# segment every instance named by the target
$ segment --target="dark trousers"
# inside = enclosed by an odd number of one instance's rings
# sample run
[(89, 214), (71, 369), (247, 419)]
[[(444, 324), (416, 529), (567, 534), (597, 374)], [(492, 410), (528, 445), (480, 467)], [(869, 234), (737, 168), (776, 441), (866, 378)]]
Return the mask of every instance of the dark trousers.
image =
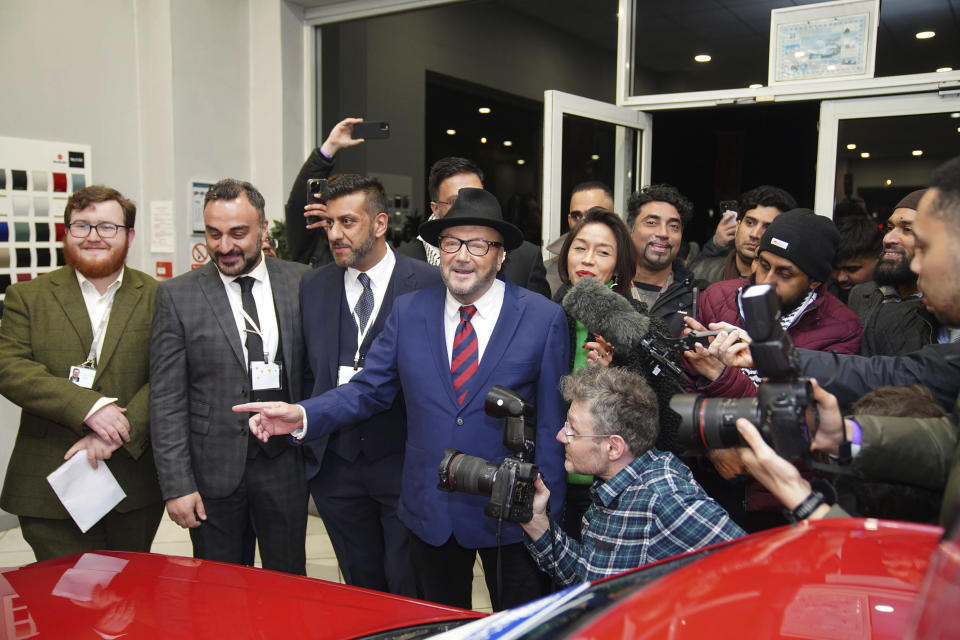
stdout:
[(416, 584), (410, 562), (407, 531), (397, 516), (403, 454), (398, 453), (371, 461), (362, 454), (352, 463), (327, 449), (318, 473), (309, 481), (309, 487), (334, 548), (339, 565), (347, 584), (412, 597), (417, 597)]
[(32, 549), (38, 561), (45, 560), (75, 553), (100, 550), (149, 552), (164, 511), (164, 503), (158, 503), (124, 513), (111, 511), (83, 534), (72, 519), (54, 519), (19, 516), (21, 533)]
[(472, 608), (472, 597), (473, 569), (477, 552), (480, 556), (493, 610), (497, 611), (517, 606), (552, 592), (552, 583), (548, 576), (539, 570), (522, 543), (507, 544), (499, 547), (501, 572), (498, 579), (498, 548), (467, 549), (458, 544), (453, 536), (442, 546), (436, 547), (425, 542), (411, 532), (410, 537), (411, 559), (423, 599), (437, 603), (468, 609)]
[(301, 453), (296, 447), (291, 448), (272, 458), (261, 452), (256, 457), (247, 459), (244, 475), (238, 487), (227, 497), (215, 499), (202, 496), (207, 518), (199, 527), (190, 530), (195, 557), (205, 559), (241, 564), (244, 553), (244, 536), (248, 523), (252, 524), (259, 548), (263, 568), (305, 576), (305, 544), (307, 509), (307, 493)]

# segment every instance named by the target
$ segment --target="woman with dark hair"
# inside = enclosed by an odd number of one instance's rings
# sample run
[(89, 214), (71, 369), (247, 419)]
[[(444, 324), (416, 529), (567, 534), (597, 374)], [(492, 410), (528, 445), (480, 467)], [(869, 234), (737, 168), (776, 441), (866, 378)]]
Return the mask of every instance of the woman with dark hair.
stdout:
[[(623, 220), (614, 212), (598, 207), (591, 208), (567, 235), (558, 257), (558, 272), (563, 284), (554, 295), (554, 301), (560, 303), (573, 285), (585, 277), (595, 278), (607, 285), (610, 289), (628, 299), (639, 314), (648, 315), (647, 306), (633, 295), (633, 276), (636, 270), (637, 258), (629, 230)], [(587, 366), (622, 366), (636, 371), (645, 376), (657, 394), (661, 413), (661, 435), (657, 442), (658, 448), (672, 450), (676, 426), (673, 422), (664, 430), (663, 420), (667, 413), (670, 393), (683, 391), (680, 387), (666, 389), (664, 378), (653, 375), (644, 356), (633, 353), (619, 354), (614, 362), (614, 348), (600, 336), (595, 334), (568, 313), (571, 343), (571, 372)], [(593, 476), (568, 473), (567, 497), (562, 523), (565, 532), (574, 539), (580, 541), (583, 516), (590, 504), (589, 488), (593, 481)], [(650, 317), (650, 331), (669, 337), (669, 329), (659, 317)]]
[[(568, 234), (561, 248), (558, 260), (558, 274), (563, 284), (555, 293), (553, 300), (560, 304), (570, 288), (583, 277), (594, 277), (607, 284), (611, 289), (627, 298), (632, 298), (632, 279), (635, 272), (637, 259), (629, 230), (621, 218), (614, 212), (598, 207), (590, 208)], [(568, 316), (571, 327), (571, 372), (593, 363), (608, 367), (613, 357), (613, 351), (608, 343), (589, 340), (589, 334), (584, 326)]]

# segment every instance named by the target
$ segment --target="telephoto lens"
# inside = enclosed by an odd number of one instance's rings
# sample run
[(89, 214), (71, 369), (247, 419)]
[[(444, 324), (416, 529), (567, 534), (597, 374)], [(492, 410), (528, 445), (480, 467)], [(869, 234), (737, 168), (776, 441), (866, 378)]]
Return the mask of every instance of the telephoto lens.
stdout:
[(703, 453), (707, 450), (740, 446), (746, 446), (736, 427), (736, 419), (745, 418), (756, 425), (761, 425), (761, 417), (757, 398), (708, 398), (702, 395), (688, 394), (677, 394), (670, 401), (670, 408), (681, 416), (681, 424), (678, 431), (678, 442), (689, 453)]
[(455, 491), (478, 495), (491, 496), (498, 466), (479, 457), (468, 455), (454, 449), (445, 449), (445, 455), (438, 468), (439, 480), (438, 488), (445, 491)]

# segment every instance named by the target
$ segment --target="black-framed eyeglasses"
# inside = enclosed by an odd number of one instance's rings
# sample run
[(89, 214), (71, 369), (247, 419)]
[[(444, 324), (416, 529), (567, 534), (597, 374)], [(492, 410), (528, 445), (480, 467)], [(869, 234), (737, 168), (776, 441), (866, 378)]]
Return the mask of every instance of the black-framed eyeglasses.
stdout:
[(93, 225), (86, 222), (74, 222), (66, 225), (70, 235), (76, 238), (85, 238), (89, 236), (91, 230), (96, 230), (99, 238), (114, 238), (117, 234), (119, 228), (129, 228), (128, 226), (115, 224), (110, 222), (103, 222)]
[(469, 253), (477, 257), (481, 257), (486, 255), (491, 247), (502, 247), (504, 243), (479, 239), (462, 240), (452, 236), (440, 236), (438, 248), (445, 253), (453, 254), (459, 252), (460, 248), (465, 245)]
[(453, 206), (457, 200), (458, 196), (453, 196), (450, 201), (446, 201), (434, 200), (433, 202), (438, 205), (443, 205), (449, 207)]

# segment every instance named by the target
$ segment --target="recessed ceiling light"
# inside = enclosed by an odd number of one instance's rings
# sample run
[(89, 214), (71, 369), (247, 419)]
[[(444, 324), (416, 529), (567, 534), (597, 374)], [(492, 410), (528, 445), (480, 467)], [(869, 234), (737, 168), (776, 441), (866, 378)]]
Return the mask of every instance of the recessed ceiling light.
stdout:
[(446, 132), (446, 134), (452, 136), (456, 134), (456, 130), (452, 129), (447, 129)]
[(915, 34), (916, 39), (928, 39), (933, 38), (936, 34), (934, 31), (929, 30), (925, 31), (922, 31)]
[(953, 112), (955, 113), (951, 113), (950, 116), (952, 118), (960, 118), (960, 112)]
[(913, 156), (914, 156), (918, 157), (923, 155), (923, 150), (917, 149), (911, 152)]
[(707, 54), (699, 54), (694, 56), (694, 60), (699, 63), (706, 63), (711, 61), (712, 57)]
[(595, 160), (593, 161), (599, 160), (600, 156), (598, 154), (595, 154), (591, 155), (591, 160)]
[(480, 141), (482, 144), (486, 144), (487, 143), (487, 139), (486, 137), (482, 137), (481, 136)]
[(860, 156), (865, 159), (868, 158), (870, 158), (870, 153), (868, 152), (861, 152)]
[(936, 72), (949, 72), (953, 70), (953, 68), (948, 66), (944, 66), (946, 67), (941, 67), (936, 69)]
[(503, 146), (508, 147), (512, 146), (513, 142), (509, 140), (504, 140), (503, 142)]
[(478, 107), (478, 112), (482, 114), (487, 114), (491, 113), (491, 108), (489, 107), (480, 107), (479, 109)]
[(857, 147), (858, 146), (854, 143), (849, 143), (851, 144), (847, 144), (846, 147), (849, 150), (855, 150)]
[(522, 159), (517, 159), (517, 164), (520, 165), (525, 165), (525, 159), (520, 158)]
[(748, 88), (752, 89), (756, 89), (764, 87), (763, 86), (763, 84), (759, 83), (753, 83), (748, 86)]
[(884, 184), (886, 185), (884, 186), (891, 186), (892, 184), (892, 180), (890, 179), (886, 179)]

